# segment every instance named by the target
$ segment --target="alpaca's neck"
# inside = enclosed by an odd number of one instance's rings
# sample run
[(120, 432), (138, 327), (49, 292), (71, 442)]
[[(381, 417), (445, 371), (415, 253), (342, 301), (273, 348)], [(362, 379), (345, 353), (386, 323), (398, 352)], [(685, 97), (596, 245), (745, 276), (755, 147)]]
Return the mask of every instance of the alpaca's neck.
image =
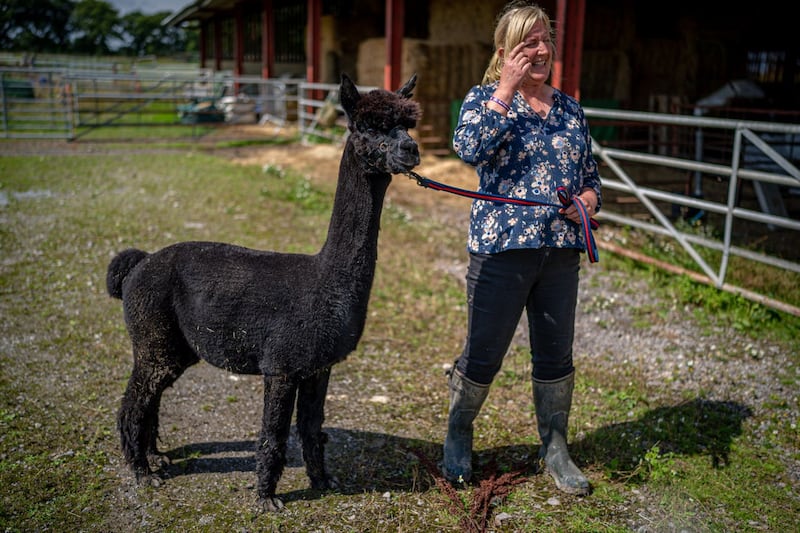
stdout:
[(384, 197), (391, 179), (391, 174), (365, 170), (363, 163), (359, 161), (351, 142), (347, 141), (340, 164), (338, 181), (331, 218), (326, 241), (320, 252), (320, 258), (326, 265), (329, 272), (347, 273), (351, 275), (372, 275), (377, 257), (377, 242)]

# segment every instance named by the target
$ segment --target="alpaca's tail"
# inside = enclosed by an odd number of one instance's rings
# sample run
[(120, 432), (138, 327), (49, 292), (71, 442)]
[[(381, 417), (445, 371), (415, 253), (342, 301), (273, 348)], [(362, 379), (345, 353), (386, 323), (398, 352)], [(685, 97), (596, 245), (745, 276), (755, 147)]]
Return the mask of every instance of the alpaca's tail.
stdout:
[(122, 299), (122, 285), (125, 278), (136, 265), (149, 254), (141, 250), (133, 248), (129, 248), (121, 252), (112, 259), (108, 267), (106, 280), (107, 290), (111, 297)]

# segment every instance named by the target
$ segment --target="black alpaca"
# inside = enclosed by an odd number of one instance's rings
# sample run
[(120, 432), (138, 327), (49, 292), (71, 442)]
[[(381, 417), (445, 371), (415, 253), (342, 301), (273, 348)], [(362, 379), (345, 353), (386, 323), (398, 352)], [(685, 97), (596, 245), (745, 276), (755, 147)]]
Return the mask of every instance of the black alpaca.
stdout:
[(107, 287), (110, 296), (122, 299), (125, 320), (132, 344), (134, 366), (117, 416), (123, 455), (139, 482), (158, 482), (157, 473), (150, 471), (162, 458), (157, 449), (159, 404), (164, 390), (172, 385), (188, 367), (202, 360), (231, 372), (264, 375), (264, 404), (262, 426), (256, 450), (259, 501), (264, 510), (277, 511), (284, 505), (274, 494), (286, 462), (286, 449), (295, 402), (297, 406), (296, 421), (308, 477), (314, 489), (336, 488), (336, 482), (326, 471), (324, 461), (324, 404), (331, 368), (355, 349), (363, 331), (377, 257), (377, 241), (384, 196), (393, 174), (407, 172), (419, 164), (419, 148), (406, 130), (414, 127), (420, 115), (419, 104), (411, 99), (416, 75), (396, 92), (377, 90), (361, 95), (349, 77), (343, 74), (339, 98), (348, 118), (349, 135), (343, 150), (336, 193), (326, 241), (316, 255), (262, 251), (216, 242), (181, 242), (150, 254), (133, 248), (121, 252), (108, 264)]

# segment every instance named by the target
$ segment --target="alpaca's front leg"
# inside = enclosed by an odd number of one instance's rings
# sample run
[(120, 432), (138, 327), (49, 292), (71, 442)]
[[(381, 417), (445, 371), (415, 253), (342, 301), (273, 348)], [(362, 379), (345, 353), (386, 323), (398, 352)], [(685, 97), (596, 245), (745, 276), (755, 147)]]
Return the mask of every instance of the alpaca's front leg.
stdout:
[(296, 384), (286, 377), (264, 376), (264, 406), (261, 432), (256, 448), (256, 467), (258, 479), (258, 494), (261, 506), (264, 510), (272, 512), (278, 511), (284, 507), (281, 500), (275, 497), (276, 488), (286, 462), (286, 449), (290, 430), (296, 390)]
[(303, 455), (307, 473), (313, 488), (318, 489), (336, 488), (338, 484), (337, 480), (328, 475), (325, 468), (324, 451), (327, 436), (322, 430), (324, 419), (324, 405), (329, 382), (331, 368), (329, 367), (300, 382), (299, 386), (297, 410), (297, 423), (299, 435), (302, 443)]

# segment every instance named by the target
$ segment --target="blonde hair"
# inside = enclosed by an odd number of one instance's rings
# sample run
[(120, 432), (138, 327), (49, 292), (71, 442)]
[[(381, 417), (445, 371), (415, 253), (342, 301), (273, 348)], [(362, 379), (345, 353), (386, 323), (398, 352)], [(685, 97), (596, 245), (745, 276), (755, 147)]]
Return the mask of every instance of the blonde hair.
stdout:
[(514, 0), (507, 4), (498, 16), (494, 33), (494, 51), (483, 77), (482, 84), (487, 84), (499, 80), (503, 65), (503, 59), (498, 52), (501, 48), (508, 52), (521, 42), (531, 30), (534, 24), (541, 21), (544, 25), (550, 37), (551, 54), (555, 55), (554, 31), (549, 17), (545, 11), (537, 5), (524, 0)]

